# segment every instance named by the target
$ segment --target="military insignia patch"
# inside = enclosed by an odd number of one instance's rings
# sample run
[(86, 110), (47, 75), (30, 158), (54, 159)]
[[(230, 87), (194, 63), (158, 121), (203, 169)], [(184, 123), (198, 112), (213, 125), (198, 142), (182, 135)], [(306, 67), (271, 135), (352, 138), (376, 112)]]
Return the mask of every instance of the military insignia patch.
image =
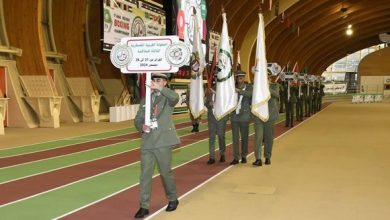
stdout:
[(169, 45), (166, 51), (166, 59), (170, 65), (177, 67), (179, 67), (189, 62), (189, 58), (190, 58), (189, 54), (189, 50), (186, 45), (182, 42), (177, 42), (170, 45)]
[(132, 52), (130, 48), (124, 45), (116, 44), (112, 49), (110, 55), (110, 59), (112, 63), (115, 67), (120, 68), (127, 66), (131, 61), (133, 56)]

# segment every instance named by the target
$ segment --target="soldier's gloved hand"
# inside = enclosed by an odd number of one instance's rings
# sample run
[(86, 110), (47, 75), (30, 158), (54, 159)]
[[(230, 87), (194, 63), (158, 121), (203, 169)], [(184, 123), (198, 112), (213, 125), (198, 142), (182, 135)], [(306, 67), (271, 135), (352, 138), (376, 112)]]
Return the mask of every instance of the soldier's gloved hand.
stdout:
[(241, 89), (235, 88), (235, 90), (238, 94), (241, 90)]
[(150, 131), (150, 126), (143, 124), (142, 131), (145, 133), (149, 133)]

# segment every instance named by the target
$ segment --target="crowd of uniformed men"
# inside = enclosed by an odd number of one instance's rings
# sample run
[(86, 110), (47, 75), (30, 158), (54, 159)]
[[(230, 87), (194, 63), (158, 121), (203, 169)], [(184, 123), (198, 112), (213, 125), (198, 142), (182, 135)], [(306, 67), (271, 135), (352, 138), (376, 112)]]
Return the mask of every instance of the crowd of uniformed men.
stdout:
[[(233, 145), (233, 159), (230, 164), (247, 163), (249, 131), (249, 126), (253, 122), (255, 130), (254, 146), (255, 160), (252, 164), (255, 166), (262, 166), (261, 153), (261, 148), (264, 144), (264, 157), (266, 166), (271, 164), (271, 159), (273, 140), (274, 125), (279, 117), (279, 113), (286, 113), (285, 127), (294, 127), (294, 117), (296, 121), (303, 121), (303, 117), (309, 117), (321, 109), (322, 105), (322, 98), (324, 95), (324, 86), (319, 79), (311, 81), (294, 79), (295, 80), (282, 80), (277, 76), (272, 76), (269, 71), (268, 79), (271, 97), (268, 102), (269, 112), (269, 119), (266, 123), (251, 114), (251, 108), (252, 92), (253, 86), (245, 81), (246, 73), (240, 70), (235, 72), (236, 82), (236, 91), (238, 94), (238, 108), (218, 121), (213, 114), (213, 108), (215, 96), (215, 81), (210, 89), (206, 90), (206, 102), (209, 133), (209, 159), (206, 163), (210, 165), (215, 163), (215, 136), (218, 136), (218, 141), (220, 158), (219, 162), (225, 162), (225, 156), (226, 146), (225, 137), (226, 125), (229, 119), (232, 127)], [(190, 112), (190, 116), (193, 123), (193, 128), (191, 132), (199, 132), (199, 126), (200, 118), (194, 119)]]

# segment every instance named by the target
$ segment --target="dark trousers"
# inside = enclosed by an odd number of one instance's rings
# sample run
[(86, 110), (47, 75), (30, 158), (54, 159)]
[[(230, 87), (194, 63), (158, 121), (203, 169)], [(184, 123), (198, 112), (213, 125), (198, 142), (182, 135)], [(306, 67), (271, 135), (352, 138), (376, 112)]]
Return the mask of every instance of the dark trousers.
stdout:
[(307, 98), (306, 103), (307, 110), (306, 115), (306, 117), (310, 117), (312, 113), (312, 100), (309, 96), (309, 98)]
[(225, 141), (225, 132), (227, 120), (223, 120), (217, 121), (216, 120), (212, 113), (208, 113), (208, 117), (209, 137), (209, 155), (210, 159), (215, 159), (215, 142), (216, 138), (215, 137), (217, 134), (218, 138), (218, 144), (221, 157), (225, 155), (226, 144)]
[(312, 112), (311, 110), (312, 114), (313, 114), (317, 112), (317, 99), (315, 96), (312, 100), (312, 106), (311, 104), (312, 108)]
[(319, 112), (322, 108), (322, 96), (320, 96), (318, 102), (318, 110)]
[(298, 102), (296, 104), (296, 120), (298, 121), (302, 121), (303, 115), (303, 102), (302, 98), (298, 98)]
[(279, 104), (279, 108), (280, 106), (279, 111), (280, 113), (284, 113), (285, 100), (284, 97), (280, 97)]
[(274, 125), (275, 121), (271, 121), (269, 120), (266, 122), (260, 121), (262, 120), (257, 119), (254, 124), (255, 130), (254, 149), (254, 153), (256, 160), (261, 158), (261, 148), (264, 142), (264, 157), (267, 158), (271, 158), (272, 153), (273, 139), (274, 129)]
[(293, 127), (294, 110), (294, 105), (296, 104), (290, 101), (287, 101), (286, 104), (286, 121), (285, 126), (288, 127)]
[[(240, 157), (245, 159), (248, 153), (248, 146), (249, 126), (249, 122), (233, 121), (231, 121), (232, 127), (233, 147), (233, 156), (235, 160), (238, 160)], [(239, 151), (240, 140), (240, 136), (241, 138), (241, 155)]]

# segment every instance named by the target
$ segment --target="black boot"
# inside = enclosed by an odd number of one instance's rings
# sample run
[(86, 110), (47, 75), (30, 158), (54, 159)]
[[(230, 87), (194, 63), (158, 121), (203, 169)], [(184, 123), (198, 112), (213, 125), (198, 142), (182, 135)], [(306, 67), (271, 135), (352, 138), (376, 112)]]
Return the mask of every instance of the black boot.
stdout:
[(199, 125), (197, 122), (194, 126), (194, 132), (199, 132)]
[(193, 128), (191, 131), (192, 132), (196, 132), (196, 124), (192, 124)]
[(147, 215), (149, 214), (149, 210), (144, 208), (140, 208), (137, 212), (134, 217), (137, 218), (143, 218)]

